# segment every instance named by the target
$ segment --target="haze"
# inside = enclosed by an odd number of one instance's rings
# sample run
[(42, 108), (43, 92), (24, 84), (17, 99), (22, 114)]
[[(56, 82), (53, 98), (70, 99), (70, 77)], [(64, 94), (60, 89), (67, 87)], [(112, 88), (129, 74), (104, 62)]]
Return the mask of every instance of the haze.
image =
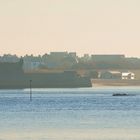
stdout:
[(139, 41), (140, 33), (140, 0), (1, 0), (0, 3), (0, 53), (1, 55), (7, 53), (22, 55), (27, 54), (41, 54), (48, 53), (51, 51), (75, 51), (80, 55), (85, 53), (94, 54), (124, 54), (128, 56), (135, 56), (140, 57), (139, 50), (140, 52), (140, 39)]

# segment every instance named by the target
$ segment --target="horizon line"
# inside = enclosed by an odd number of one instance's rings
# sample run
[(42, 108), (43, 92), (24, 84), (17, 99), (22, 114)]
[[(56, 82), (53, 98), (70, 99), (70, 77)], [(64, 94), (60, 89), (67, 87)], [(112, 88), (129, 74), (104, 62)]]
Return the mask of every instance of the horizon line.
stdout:
[(72, 53), (76, 53), (76, 55), (81, 57), (85, 55), (90, 55), (88, 56), (97, 55), (123, 55), (124, 57), (135, 58), (140, 58), (140, 56), (130, 56), (126, 54), (120, 53), (91, 53), (93, 54), (89, 53), (78, 54), (78, 52), (74, 51), (76, 52), (72, 51), (49, 51), (51, 52), (46, 53), (48, 52), (39, 54), (33, 53), (28, 54), (30, 53), (23, 54), (11, 53), (4, 53), (0, 54), (0, 57), (6, 55), (16, 55), (18, 57), (22, 57), (28, 55), (29, 56), (33, 56), (31, 55), (36, 56), (42, 55), (40, 56), (42, 56), (46, 54), (48, 54), (48, 55), (52, 53), (69, 53), (67, 54)]

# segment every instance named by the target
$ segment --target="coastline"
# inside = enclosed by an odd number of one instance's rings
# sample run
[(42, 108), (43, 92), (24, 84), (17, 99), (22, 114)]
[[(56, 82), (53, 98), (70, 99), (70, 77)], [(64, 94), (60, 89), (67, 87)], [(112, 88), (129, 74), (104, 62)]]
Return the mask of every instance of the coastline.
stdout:
[(140, 86), (140, 80), (118, 80), (114, 79), (116, 80), (108, 79), (92, 79), (91, 82), (92, 82), (92, 86), (95, 87), (111, 86), (115, 87), (113, 86), (122, 86), (120, 87), (127, 86)]

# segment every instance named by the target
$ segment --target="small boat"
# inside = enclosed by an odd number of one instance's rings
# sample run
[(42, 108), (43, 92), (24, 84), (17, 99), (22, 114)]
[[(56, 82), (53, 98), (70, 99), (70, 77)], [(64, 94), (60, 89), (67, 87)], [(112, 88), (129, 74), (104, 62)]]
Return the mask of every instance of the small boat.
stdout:
[(128, 96), (128, 94), (124, 93), (115, 93), (111, 96)]

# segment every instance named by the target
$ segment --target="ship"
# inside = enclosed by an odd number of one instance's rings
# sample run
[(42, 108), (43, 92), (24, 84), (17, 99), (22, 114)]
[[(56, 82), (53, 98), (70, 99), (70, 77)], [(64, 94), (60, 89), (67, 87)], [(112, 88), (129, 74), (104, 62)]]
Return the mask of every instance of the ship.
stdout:
[(21, 60), (18, 62), (12, 63), (4, 62), (0, 62), (0, 89), (20, 89), (29, 88), (29, 87), (31, 83), (32, 88), (74, 88), (87, 87), (91, 87), (92, 85), (90, 78), (85, 76), (86, 77), (81, 76), (75, 71), (67, 71), (51, 73), (25, 73), (23, 69), (23, 59), (19, 59)]

